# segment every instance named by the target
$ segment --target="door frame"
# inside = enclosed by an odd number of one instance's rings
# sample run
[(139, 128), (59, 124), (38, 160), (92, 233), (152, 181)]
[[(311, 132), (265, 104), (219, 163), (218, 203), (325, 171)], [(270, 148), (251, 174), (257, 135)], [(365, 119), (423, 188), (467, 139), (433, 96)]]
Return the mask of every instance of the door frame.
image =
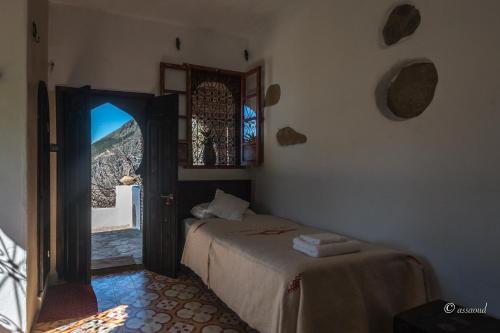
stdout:
[(38, 153), (37, 202), (38, 208), (37, 217), (38, 267), (38, 295), (42, 293), (45, 287), (50, 270), (50, 243), (51, 221), (50, 208), (51, 193), (50, 189), (51, 179), (50, 175), (51, 171), (50, 156), (50, 112), (47, 86), (44, 81), (39, 81), (37, 97), (37, 127), (38, 145), (37, 149)]
[[(138, 122), (144, 141), (146, 126), (146, 112), (148, 103), (154, 96), (153, 94), (132, 92), (90, 89), (88, 99), (88, 113), (95, 107), (107, 103), (111, 103), (116, 106), (121, 108), (131, 115)], [(56, 207), (57, 215), (57, 226), (56, 230), (57, 238), (56, 244), (57, 248), (57, 271), (60, 277), (65, 275), (66, 245), (65, 221), (63, 213), (65, 197), (64, 182), (63, 160), (60, 147), (64, 144), (63, 113), (67, 111), (56, 108), (56, 125), (58, 154), (57, 159), (57, 203)], [(56, 90), (58, 100), (62, 99), (62, 94), (76, 88), (58, 86)], [(144, 154), (141, 164), (136, 172), (145, 178), (144, 172), (145, 170), (144, 163), (145, 159)], [(91, 233), (89, 232), (84, 241), (88, 243), (91, 250)], [(85, 277), (78, 282), (90, 283), (89, 277)], [(91, 256), (91, 251), (87, 259), (90, 268)], [(142, 232), (143, 240), (143, 254), (144, 252), (144, 232)], [(90, 226), (83, 228), (90, 231)], [(76, 242), (83, 241), (77, 239)], [(57, 103), (59, 106), (63, 103)], [(89, 276), (91, 272), (89, 267)]]

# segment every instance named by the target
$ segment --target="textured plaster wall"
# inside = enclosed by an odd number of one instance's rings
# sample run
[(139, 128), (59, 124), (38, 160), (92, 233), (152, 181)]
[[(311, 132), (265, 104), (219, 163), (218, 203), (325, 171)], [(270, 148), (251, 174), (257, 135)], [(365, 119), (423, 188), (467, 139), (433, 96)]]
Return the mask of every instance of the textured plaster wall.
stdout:
[[(380, 33), (386, 17), (397, 1), (380, 1), (345, 0), (328, 1), (296, 1), (285, 9), (270, 29), (254, 37), (249, 45), (255, 62), (266, 62), (266, 85), (280, 83), (282, 91), (281, 102), (265, 111), (265, 163), (255, 173), (257, 201), (264, 210), (314, 226), (347, 234), (354, 237), (407, 250), (428, 259), (434, 268), (446, 299), (482, 308), (488, 301), (488, 311), (500, 317), (500, 267), (497, 255), (500, 251), (500, 150), (500, 46), (498, 42), (500, 2), (492, 0), (476, 1), (454, 0), (424, 0), (412, 1), (422, 12), (421, 26), (411, 38), (388, 48), (382, 46)], [(395, 64), (414, 58), (430, 58), (437, 66), (439, 80), (434, 101), (420, 117), (405, 121), (395, 121), (387, 118), (377, 109), (375, 93), (378, 83)], [(309, 137), (305, 145), (279, 147), (275, 136), (278, 129), (289, 125)]]

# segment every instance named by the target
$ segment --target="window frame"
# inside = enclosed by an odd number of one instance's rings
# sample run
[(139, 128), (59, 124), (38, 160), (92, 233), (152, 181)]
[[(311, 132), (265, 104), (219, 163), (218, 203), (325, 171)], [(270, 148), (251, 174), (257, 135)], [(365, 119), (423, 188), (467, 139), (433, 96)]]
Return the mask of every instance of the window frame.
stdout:
[[(247, 72), (242, 72), (198, 65), (186, 63), (181, 65), (172, 63), (160, 62), (160, 95), (179, 94), (186, 96), (186, 106), (185, 115), (179, 114), (179, 121), (186, 121), (186, 140), (178, 139), (178, 155), (179, 165), (186, 169), (244, 169), (251, 166), (259, 166), (262, 162), (263, 152), (262, 145), (263, 141), (262, 138), (263, 134), (261, 129), (263, 120), (262, 111), (262, 94), (261, 90), (262, 86), (262, 66), (254, 68)], [(240, 78), (240, 107), (239, 112), (236, 116), (238, 123), (237, 138), (235, 138), (237, 155), (236, 158), (236, 165), (216, 165), (212, 166), (198, 165), (193, 165), (192, 146), (192, 121), (191, 98), (191, 72), (193, 69), (213, 72), (224, 75), (237, 76)], [(255, 161), (244, 161), (243, 156), (243, 131), (244, 107), (247, 98), (245, 88), (246, 78), (256, 72), (258, 76), (256, 97), (258, 101), (257, 112), (257, 137), (256, 146), (257, 152)], [(173, 70), (184, 71), (186, 76), (186, 87), (184, 91), (178, 90), (167, 89), (167, 70)]]

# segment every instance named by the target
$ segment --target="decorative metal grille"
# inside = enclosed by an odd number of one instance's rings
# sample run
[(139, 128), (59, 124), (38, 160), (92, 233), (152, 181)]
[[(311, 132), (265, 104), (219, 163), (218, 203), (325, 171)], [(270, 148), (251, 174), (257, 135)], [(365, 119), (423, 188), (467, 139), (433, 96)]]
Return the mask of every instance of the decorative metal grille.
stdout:
[(191, 117), (192, 165), (197, 166), (237, 166), (239, 159), (239, 129), (241, 106), (241, 76), (225, 74), (207, 70), (191, 69)]

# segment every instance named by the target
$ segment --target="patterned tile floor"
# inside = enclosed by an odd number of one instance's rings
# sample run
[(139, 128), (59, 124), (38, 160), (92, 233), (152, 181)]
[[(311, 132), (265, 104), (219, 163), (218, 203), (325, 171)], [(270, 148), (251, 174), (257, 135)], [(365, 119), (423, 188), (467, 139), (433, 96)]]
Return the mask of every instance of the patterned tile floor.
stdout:
[(93, 233), (91, 237), (92, 243), (92, 260), (102, 259), (106, 259), (114, 257), (128, 256), (132, 256), (136, 264), (142, 264), (142, 231), (135, 229), (126, 229), (124, 230), (111, 231), (105, 232)]
[(156, 332), (183, 333), (259, 333), (240, 320), (238, 316), (228, 308), (192, 273), (183, 273), (176, 280), (143, 270), (133, 271), (94, 277), (91, 282), (97, 297), (100, 314), (80, 321), (75, 320), (70, 324), (63, 327), (64, 322), (45, 323), (39, 324), (34, 332), (111, 332), (116, 333), (141, 332), (145, 333)]

